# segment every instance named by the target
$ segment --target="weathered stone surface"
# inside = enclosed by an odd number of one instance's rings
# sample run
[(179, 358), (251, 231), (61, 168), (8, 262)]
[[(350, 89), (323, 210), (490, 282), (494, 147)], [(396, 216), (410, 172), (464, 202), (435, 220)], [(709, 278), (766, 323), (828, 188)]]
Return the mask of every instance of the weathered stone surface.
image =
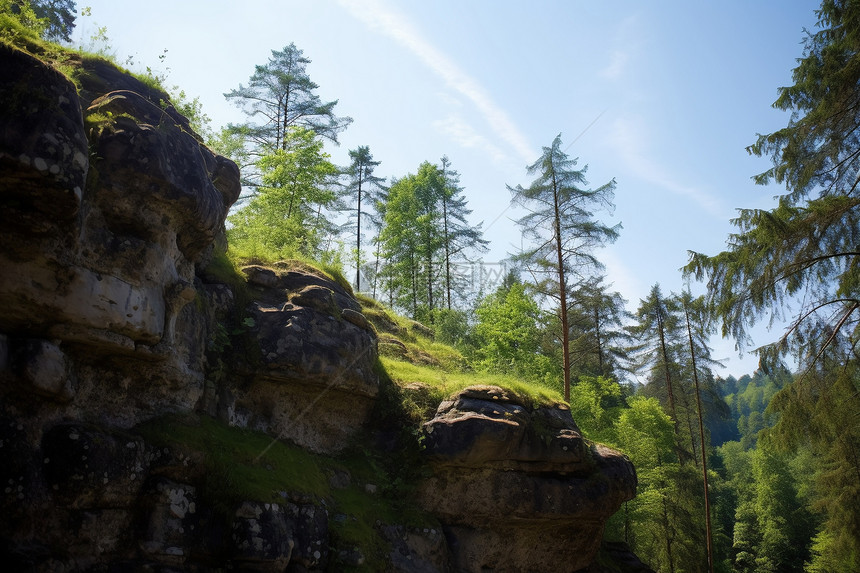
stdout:
[(587, 565), (593, 560), (600, 542), (604, 523), (626, 500), (634, 497), (636, 484), (635, 473), (628, 459), (608, 448), (590, 447), (581, 437), (566, 406), (531, 408), (500, 388), (489, 386), (468, 388), (439, 406), (436, 417), (424, 426), (426, 452), (434, 473), (419, 486), (422, 504), (445, 524), (455, 570), (460, 571), (574, 571)]
[[(165, 414), (214, 415), (235, 426), (257, 429), (321, 454), (340, 451), (372, 417), (379, 392), (376, 333), (347, 285), (296, 261), (247, 267), (248, 291), (218, 283), (224, 268), (209, 264), (226, 249), (223, 219), (240, 191), (237, 165), (210, 152), (162, 94), (106, 62), (69, 53), (66, 64), (79, 67), (80, 91), (60, 73), (30, 56), (0, 45), (0, 285), (0, 562), (16, 571), (323, 571), (384, 560), (389, 571), (560, 571), (589, 564), (600, 538), (604, 521), (636, 487), (630, 463), (617, 452), (584, 442), (566, 406), (532, 408), (497, 387), (474, 387), (445, 403), (423, 430), (430, 473), (419, 485), (419, 502), (443, 524), (425, 528), (372, 523), (386, 547), (355, 547), (330, 532), (329, 511), (347, 513), (334, 499), (282, 492), (281, 504), (218, 496), (232, 472), (211, 465), (209, 443), (156, 446), (137, 434), (140, 423)], [(330, 486), (380, 502), (390, 483), (353, 477), (346, 470), (335, 472)], [(373, 447), (396, 448), (402, 428), (380, 428)], [(406, 330), (432, 337), (427, 328), (414, 322)], [(400, 333), (400, 325), (380, 323), (380, 329)]]
[(372, 370), (377, 356), (376, 339), (374, 335), (352, 323), (310, 307), (300, 307), (287, 302), (281, 306), (257, 303), (248, 311), (254, 323), (252, 331), (259, 341), (261, 366), (258, 371), (259, 378), (281, 383), (299, 383), (373, 398), (378, 392), (378, 378)]
[(0, 132), (0, 197), (0, 222), (3, 226), (24, 229), (31, 233), (43, 233), (52, 230), (56, 221), (69, 221), (76, 217), (80, 209), (89, 163), (89, 155), (78, 96), (74, 85), (60, 73), (29, 55), (2, 44), (0, 48), (0, 59), (3, 63), (0, 73), (0, 114), (3, 128)]
[(87, 110), (87, 115), (93, 118), (110, 117), (114, 120), (98, 132), (94, 147), (99, 159), (99, 201), (107, 219), (114, 227), (127, 228), (134, 235), (162, 245), (175, 241), (181, 252), (191, 261), (213, 241), (223, 222), (228, 207), (238, 198), (239, 178), (235, 164), (216, 157), (160, 107), (134, 91), (114, 91), (95, 100)]
[(145, 527), (139, 543), (142, 550), (147, 555), (160, 561), (176, 565), (183, 565), (189, 557), (195, 542), (199, 521), (197, 514), (197, 493), (196, 488), (188, 484), (177, 483), (163, 478), (157, 478), (148, 484), (141, 501), (142, 510), (145, 516)]
[(382, 536), (392, 545), (389, 555), (390, 569), (391, 573), (445, 573), (452, 570), (449, 561), (448, 547), (444, 534), (441, 529), (408, 527), (400, 525), (381, 525)]
[(54, 426), (45, 433), (41, 445), (43, 460), (42, 471), (57, 503), (74, 508), (132, 507), (148, 474), (151, 457), (140, 438), (120, 433), (109, 433), (94, 427), (78, 423), (66, 423)]
[(438, 465), (481, 468), (516, 469), (531, 472), (550, 471), (558, 473), (588, 472), (592, 466), (587, 447), (566, 405), (529, 410), (514, 397), (500, 388), (492, 386), (477, 386), (466, 389), (451, 400), (443, 402), (438, 408), (436, 416), (424, 426), (426, 450), (432, 461)]
[[(207, 318), (206, 313), (187, 311), (188, 304), (197, 297), (195, 261), (212, 243), (240, 189), (237, 165), (201, 146), (185, 120), (156, 92), (109, 64), (88, 59), (77, 63), (88, 70), (78, 76), (85, 86), (80, 97), (72, 83), (53, 68), (22, 52), (2, 45), (0, 132), (0, 281), (0, 332), (9, 337), (6, 348), (17, 347), (10, 371), (22, 387), (54, 402), (70, 404), (66, 417), (100, 418), (128, 427), (164, 408), (193, 408), (203, 395)], [(118, 375), (117, 358), (127, 361), (130, 376)], [(104, 383), (118, 381), (118, 388), (105, 388)]]
[(291, 568), (296, 566), (303, 567), (308, 570), (324, 570), (329, 562), (330, 545), (328, 512), (325, 508), (313, 503), (297, 501), (287, 504), (285, 508), (287, 520), (293, 532), (294, 545), (290, 562)]
[(30, 386), (34, 392), (56, 400), (60, 402), (69, 402), (74, 396), (74, 389), (67, 359), (58, 345), (46, 340), (31, 339), (24, 341), (15, 348), (13, 356), (14, 369)]
[(250, 284), (256, 287), (256, 300), (246, 311), (245, 325), (256, 344), (248, 361), (254, 364), (250, 382), (222, 394), (219, 406), (220, 415), (234, 425), (262, 430), (318, 452), (332, 452), (342, 449), (351, 437), (367, 420), (379, 389), (379, 380), (374, 368), (378, 353), (375, 331), (355, 324), (360, 321), (354, 316), (344, 319), (343, 313), (364, 316), (353, 308), (358, 305), (345, 289), (330, 279), (309, 273), (278, 270), (257, 266), (243, 268)]
[(284, 571), (289, 562), (295, 542), (283, 508), (277, 504), (264, 504), (245, 501), (237, 510), (232, 525), (231, 539), (233, 548), (233, 557), (238, 566), (258, 571)]

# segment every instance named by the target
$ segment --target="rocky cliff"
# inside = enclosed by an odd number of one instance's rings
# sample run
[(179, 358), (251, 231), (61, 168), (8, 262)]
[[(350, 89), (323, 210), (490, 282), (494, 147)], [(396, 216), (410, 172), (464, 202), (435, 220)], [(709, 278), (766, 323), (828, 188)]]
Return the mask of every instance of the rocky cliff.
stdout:
[(245, 267), (240, 276), (224, 265), (223, 219), (240, 192), (237, 165), (207, 149), (163, 94), (101, 60), (63, 54), (62, 67), (0, 43), (0, 457), (0, 552), (7, 568), (32, 571), (576, 571), (595, 560), (605, 520), (635, 494), (635, 473), (626, 457), (584, 441), (565, 406), (534, 406), (495, 386), (472, 387), (440, 405), (435, 417), (421, 428), (403, 428), (392, 409), (395, 392), (378, 365), (376, 332), (347, 286), (316, 270), (293, 264)]

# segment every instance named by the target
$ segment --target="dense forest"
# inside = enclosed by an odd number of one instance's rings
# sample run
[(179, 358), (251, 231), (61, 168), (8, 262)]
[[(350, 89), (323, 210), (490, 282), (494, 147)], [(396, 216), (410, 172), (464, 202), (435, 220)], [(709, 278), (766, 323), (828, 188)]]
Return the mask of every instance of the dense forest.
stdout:
[[(626, 541), (644, 561), (659, 572), (734, 571), (860, 572), (860, 358), (858, 354), (860, 303), (860, 131), (860, 0), (824, 0), (816, 14), (819, 25), (804, 38), (791, 86), (781, 87), (774, 107), (791, 112), (787, 126), (754, 139), (747, 151), (772, 160), (772, 167), (755, 179), (786, 188), (773, 210), (741, 209), (726, 250), (717, 254), (692, 253), (683, 274), (708, 286), (705, 295), (664, 291), (656, 283), (631, 313), (623, 296), (607, 285), (598, 251), (624, 231), (607, 220), (613, 209), (615, 180), (591, 186), (584, 167), (567, 155), (560, 136), (549, 142), (526, 172), (532, 183), (508, 187), (512, 201), (527, 211), (519, 221), (524, 249), (509, 259), (508, 274), (493, 292), (471, 292), (458, 268), (479, 262), (487, 247), (481, 225), (471, 222), (467, 194), (449, 157), (429, 158), (407, 174), (385, 174), (385, 161), (365, 145), (349, 151), (350, 165), (335, 165), (326, 149), (353, 121), (337, 114), (337, 101), (322, 101), (306, 67), (312, 60), (294, 43), (275, 51), (251, 72), (249, 80), (224, 95), (246, 115), (246, 122), (214, 128), (197, 101), (176, 90), (166, 90), (202, 140), (240, 165), (244, 195), (228, 220), (227, 234), (231, 258), (255, 261), (303, 259), (340, 270), (351, 279), (354, 289), (427, 326), (438, 341), (455, 347), (465, 357), (465, 370), (506, 374), (562, 392), (584, 436), (627, 453), (638, 471), (638, 495), (611, 519), (605, 538)], [(0, 36), (12, 42), (15, 36), (36, 33), (49, 40), (69, 43), (76, 16), (74, 1), (0, 0)], [(778, 340), (759, 349), (760, 369), (739, 378), (717, 376), (709, 340), (717, 334), (745, 341), (751, 328), (774, 314), (786, 317), (789, 326)]]

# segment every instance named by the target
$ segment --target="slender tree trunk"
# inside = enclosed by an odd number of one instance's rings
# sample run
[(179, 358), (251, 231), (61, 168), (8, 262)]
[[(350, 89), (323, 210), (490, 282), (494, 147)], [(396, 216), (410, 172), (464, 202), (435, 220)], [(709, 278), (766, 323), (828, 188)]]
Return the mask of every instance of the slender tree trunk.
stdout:
[(602, 341), (600, 335), (599, 310), (595, 305), (594, 313), (595, 329), (595, 333), (597, 344), (598, 363), (600, 376), (605, 376), (604, 368), (603, 359), (603, 354)]
[(289, 124), (289, 120), (287, 111), (289, 105), (290, 91), (289, 86), (285, 93), (283, 101), (284, 101), (282, 108), (283, 112), (281, 135), (281, 142), (282, 140), (281, 148), (284, 150), (288, 149), (286, 144), (287, 140), (286, 134), (288, 130)]
[(669, 357), (665, 337), (665, 325), (662, 311), (658, 306), (657, 313), (657, 318), (663, 364), (667, 388), (668, 400), (669, 407), (675, 439), (675, 445), (677, 457), (680, 465), (684, 463), (682, 452), (680, 434), (679, 430), (675, 405), (674, 394), (671, 377)]
[(567, 305), (566, 281), (563, 255), (559, 207), (560, 199), (558, 195), (558, 186), (555, 176), (555, 171), (553, 170), (554, 216), (557, 262), (557, 269), (559, 285), (560, 303), (560, 314), (562, 333), (564, 394), (565, 401), (570, 402), (570, 367), (569, 344), (569, 335)]
[(427, 285), (428, 307), (430, 320), (432, 323), (432, 311), (434, 307), (433, 295), (432, 266), (432, 253), (428, 253), (427, 260), (426, 259), (427, 267)]
[(670, 365), (667, 346), (665, 338), (665, 324), (662, 312), (659, 307), (657, 310), (657, 318), (662, 357), (667, 388), (668, 402), (674, 430), (677, 438), (678, 434), (677, 419), (675, 406), (674, 395), (670, 371)]
[(697, 451), (696, 438), (697, 440), (696, 431), (694, 430), (692, 417), (690, 413), (692, 409), (687, 392), (682, 386), (680, 389), (680, 393), (682, 405), (682, 413), (684, 413), (691, 442), (691, 448), (694, 462), (697, 468), (699, 467), (699, 455)]
[(356, 292), (360, 292), (360, 276), (361, 242), (361, 210), (362, 188), (362, 168), (359, 164), (359, 171), (357, 205), (357, 227), (356, 250), (356, 273), (355, 288)]
[(450, 262), (450, 254), (449, 235), (447, 213), (447, 197), (443, 195), (442, 207), (443, 205), (443, 230), (444, 234), (445, 256), (446, 291), (447, 295), (447, 307), (449, 311), (451, 308), (451, 285)]
[(412, 314), (412, 318), (415, 319), (417, 314), (417, 290), (418, 288), (416, 272), (416, 267), (414, 257), (414, 250), (410, 255), (410, 260), (412, 288), (412, 299), (413, 305)]
[(662, 499), (663, 515), (664, 526), (666, 529), (666, 547), (669, 569), (669, 573), (674, 573), (674, 561), (672, 551), (672, 536), (669, 531), (670, 527), (667, 505), (665, 494)]
[(373, 298), (376, 299), (378, 278), (379, 274), (380, 252), (379, 235), (377, 232), (375, 255), (375, 262), (373, 280), (372, 286)]
[(709, 491), (707, 469), (707, 458), (705, 446), (705, 437), (699, 384), (697, 371), (694, 345), (690, 321), (689, 312), (685, 304), (685, 315), (688, 333), (688, 338), (694, 377), (699, 426), (701, 456), (705, 505), (706, 531), (708, 566), (709, 573), (714, 573), (714, 557), (711, 524)]

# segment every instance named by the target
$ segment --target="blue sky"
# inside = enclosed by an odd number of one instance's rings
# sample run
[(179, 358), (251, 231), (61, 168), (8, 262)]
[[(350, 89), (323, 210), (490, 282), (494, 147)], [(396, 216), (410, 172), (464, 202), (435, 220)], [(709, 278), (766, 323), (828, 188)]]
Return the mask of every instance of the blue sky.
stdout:
[[(693, 1), (465, 0), (317, 0), (171, 1), (78, 0), (79, 7), (91, 6), (91, 16), (79, 18), (74, 40), (86, 45), (97, 26), (105, 26), (112, 50), (120, 62), (133, 55), (135, 61), (169, 74), (168, 81), (200, 99), (215, 128), (244, 118), (222, 95), (246, 82), (256, 66), (293, 41), (312, 61), (307, 70), (323, 100), (338, 99), (337, 114), (351, 116), (354, 122), (329, 151), (337, 164), (348, 164), (348, 149), (369, 145), (381, 176), (398, 177), (417, 170), (419, 163), (447, 155), (460, 175), (475, 223), (482, 221), (491, 248), (484, 261), (497, 262), (520, 247), (519, 232), (512, 220), (523, 214), (510, 206), (506, 185), (529, 184), (525, 169), (560, 132), (568, 154), (588, 166), (587, 177), (592, 187), (616, 179), (615, 213), (605, 221), (624, 225), (619, 240), (599, 254), (607, 268), (608, 281), (626, 298), (631, 311), (658, 281), (665, 292), (682, 290), (684, 283), (678, 269), (686, 263), (688, 249), (713, 254), (723, 249), (737, 208), (768, 208), (780, 188), (755, 186), (749, 177), (769, 167), (767, 161), (749, 156), (745, 149), (757, 136), (785, 126), (789, 116), (770, 108), (780, 86), (791, 85), (791, 71), (802, 52), (803, 28), (813, 29), (818, 1), (794, 0), (699, 2)], [(730, 359), (721, 375), (751, 373), (757, 361), (748, 353), (739, 359), (732, 342), (715, 339), (715, 357)], [(759, 328), (754, 341), (760, 345), (779, 335)]]

